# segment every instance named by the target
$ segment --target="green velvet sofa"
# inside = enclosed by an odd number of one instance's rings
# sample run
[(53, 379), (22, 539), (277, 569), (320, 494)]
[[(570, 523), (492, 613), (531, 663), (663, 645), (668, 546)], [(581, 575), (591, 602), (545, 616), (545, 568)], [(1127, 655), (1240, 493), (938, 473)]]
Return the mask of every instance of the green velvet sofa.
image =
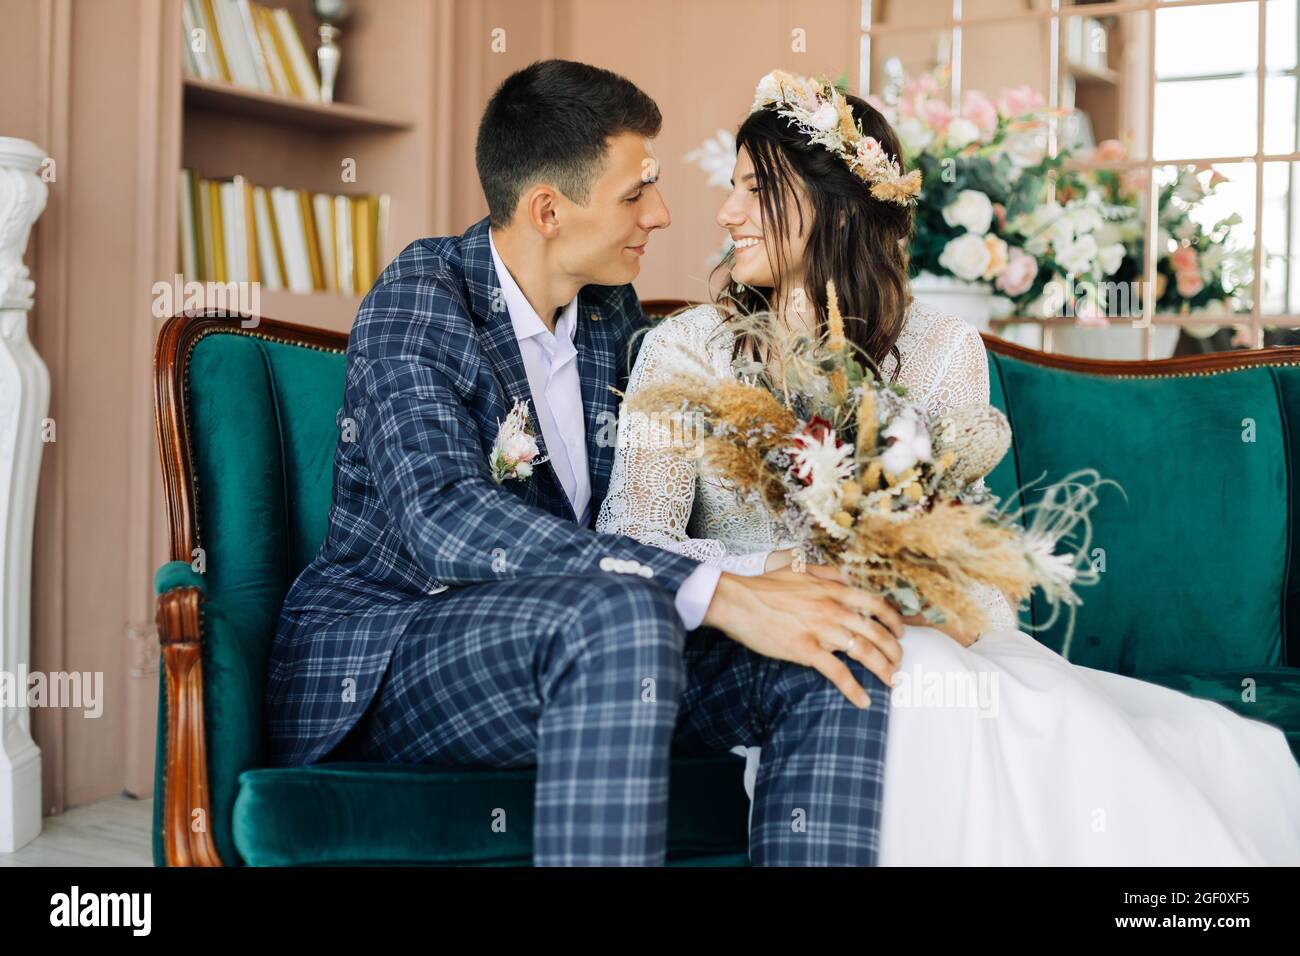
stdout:
[[(161, 658), (153, 852), (156, 865), (527, 865), (531, 858), (533, 771), (404, 766), (338, 761), (291, 769), (265, 767), (261, 721), (265, 662), (282, 598), (325, 535), (345, 364), (346, 336), (276, 322), (190, 313), (167, 320), (158, 339), (154, 368), (157, 427), (173, 558), (156, 575)], [(1094, 544), (1106, 565), (1099, 584), (1084, 593), (1070, 655), (1078, 663), (1161, 682), (1280, 726), (1300, 754), (1300, 480), (1300, 349), (1279, 349), (1143, 363), (1102, 363), (1045, 355), (989, 338), (992, 401), (1007, 412), (1014, 430), (1014, 447), (989, 481), (1003, 495), (1043, 473), (1050, 480), (1087, 465), (1122, 483), (1128, 499), (1105, 488), (1094, 516)], [(671, 773), (668, 854), (669, 865), (746, 865), (748, 802), (742, 787), (743, 758), (729, 755), (674, 757)], [(490, 833), (477, 819), (485, 800), (507, 812), (508, 833)], [(1059, 650), (1063, 632), (1059, 625), (1038, 636)], [(1044, 618), (1034, 602), (1023, 613), (1027, 624)]]

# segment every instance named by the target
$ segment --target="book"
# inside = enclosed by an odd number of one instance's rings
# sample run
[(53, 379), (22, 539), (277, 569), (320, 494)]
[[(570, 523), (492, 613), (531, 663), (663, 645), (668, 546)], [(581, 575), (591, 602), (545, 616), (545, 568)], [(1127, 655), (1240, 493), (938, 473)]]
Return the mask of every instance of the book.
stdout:
[(283, 46), (288, 54), (289, 64), (302, 97), (313, 102), (320, 102), (320, 84), (311, 60), (307, 55), (306, 50), (288, 11), (282, 8), (278, 8), (271, 11)]
[(215, 9), (213, 5), (214, 0), (195, 0), (196, 24), (204, 31), (208, 54), (217, 70), (217, 79), (227, 83), (233, 82), (233, 77), (228, 64), (217, 27)]
[(233, 83), (255, 89), (260, 89), (257, 73), (248, 50), (235, 0), (211, 0), (216, 17), (216, 33), (219, 38), (229, 66)]
[(289, 83), (287, 58), (282, 52), (277, 41), (277, 33), (268, 9), (260, 4), (251, 4), (250, 7), (264, 60), (268, 68), (273, 89), (277, 94), (285, 96), (298, 96), (297, 88)]
[(213, 272), (209, 279), (223, 283), (228, 281), (226, 264), (220, 183), (209, 180), (207, 192), (209, 197), (207, 205), (211, 218), (210, 232), (208, 237), (213, 253)]
[(391, 203), (387, 195), (338, 195), (286, 188), (257, 186), (240, 175), (214, 180), (201, 178), (196, 170), (183, 167), (177, 178), (177, 267), (186, 278), (218, 282), (259, 282), (270, 291), (286, 289), (295, 293), (325, 292), (352, 295), (366, 292), (378, 278)]
[(200, 277), (199, 252), (196, 227), (197, 223), (196, 211), (194, 205), (193, 170), (182, 168), (178, 180), (178, 225), (179, 257), (178, 270), (183, 276)]
[(263, 187), (257, 186), (252, 189), (253, 197), (254, 221), (256, 230), (259, 265), (262, 282), (268, 290), (275, 291), (283, 288), (284, 282), (279, 250), (274, 231), (274, 221), (266, 191)]
[(335, 240), (339, 287), (340, 291), (346, 294), (355, 294), (356, 290), (352, 230), (352, 221), (349, 198), (345, 195), (334, 196), (336, 232)]
[(317, 233), (317, 240), (321, 258), (323, 278), (323, 290), (333, 292), (338, 292), (337, 274), (335, 266), (334, 245), (335, 226), (334, 219), (334, 204), (330, 195), (319, 193), (311, 196)]
[(268, 65), (264, 57), (262, 47), (257, 35), (249, 0), (235, 0), (235, 9), (241, 33), (241, 38), (254, 74), (258, 88), (265, 92), (274, 92)]

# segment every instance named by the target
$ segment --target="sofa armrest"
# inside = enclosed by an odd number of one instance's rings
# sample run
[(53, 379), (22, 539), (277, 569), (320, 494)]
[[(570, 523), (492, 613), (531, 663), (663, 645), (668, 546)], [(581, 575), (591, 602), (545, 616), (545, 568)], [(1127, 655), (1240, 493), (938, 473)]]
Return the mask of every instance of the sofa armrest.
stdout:
[(165, 752), (160, 754), (162, 790), (154, 796), (161, 804), (161, 826), (165, 859), (168, 866), (222, 866), (213, 841), (207, 767), (202, 666), (202, 609), (207, 584), (186, 562), (173, 561), (161, 566), (155, 577), (157, 596), (157, 624), (161, 648), (164, 700), (160, 700), (160, 717), (165, 720)]
[(160, 596), (176, 588), (189, 587), (197, 588), (204, 597), (207, 593), (206, 579), (202, 575), (195, 571), (189, 563), (182, 561), (169, 561), (159, 567), (155, 574), (154, 583), (156, 595)]

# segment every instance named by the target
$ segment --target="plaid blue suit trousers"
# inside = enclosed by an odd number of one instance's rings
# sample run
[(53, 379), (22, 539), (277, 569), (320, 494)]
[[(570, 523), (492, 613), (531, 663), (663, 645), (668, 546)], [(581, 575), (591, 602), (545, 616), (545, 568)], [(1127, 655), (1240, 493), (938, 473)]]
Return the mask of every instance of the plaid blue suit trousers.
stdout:
[[(459, 237), (419, 240), (392, 262), (366, 297), (351, 335), (327, 540), (288, 592), (270, 657), (266, 695), (271, 762), (288, 767), (340, 756), (464, 767), (538, 767), (533, 844), (535, 865), (660, 865), (666, 854), (669, 755), (728, 751), (738, 745), (763, 746), (751, 823), (751, 858), (756, 865), (872, 865), (877, 860), (888, 692), (860, 663), (840, 655), (874, 702), (860, 711), (815, 669), (759, 656), (712, 627), (685, 632), (674, 603), (675, 591), (698, 564), (690, 558), (579, 526), (557, 477), (545, 463), (526, 481), (492, 482), (486, 462), (498, 426), (515, 400), (530, 398), (526, 376), (491, 260), (485, 219)], [(610, 388), (625, 389), (637, 330), (646, 323), (632, 289), (588, 286), (579, 295), (578, 351), (595, 514), (607, 488), (615, 445), (617, 410)]]

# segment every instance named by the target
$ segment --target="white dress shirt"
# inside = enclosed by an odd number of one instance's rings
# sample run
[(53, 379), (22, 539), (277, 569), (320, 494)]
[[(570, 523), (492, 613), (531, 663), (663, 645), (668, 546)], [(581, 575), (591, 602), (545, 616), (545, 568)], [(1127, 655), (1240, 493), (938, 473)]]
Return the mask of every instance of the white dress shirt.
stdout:
[[(577, 295), (563, 309), (552, 334), (535, 311), (500, 258), (490, 228), (489, 245), (505, 305), (509, 313), (522, 358), (547, 455), (582, 527), (588, 527), (592, 509), (590, 475), (586, 443), (584, 410), (574, 342), (578, 316)], [(678, 588), (674, 603), (687, 631), (700, 627), (723, 569), (702, 563)]]

